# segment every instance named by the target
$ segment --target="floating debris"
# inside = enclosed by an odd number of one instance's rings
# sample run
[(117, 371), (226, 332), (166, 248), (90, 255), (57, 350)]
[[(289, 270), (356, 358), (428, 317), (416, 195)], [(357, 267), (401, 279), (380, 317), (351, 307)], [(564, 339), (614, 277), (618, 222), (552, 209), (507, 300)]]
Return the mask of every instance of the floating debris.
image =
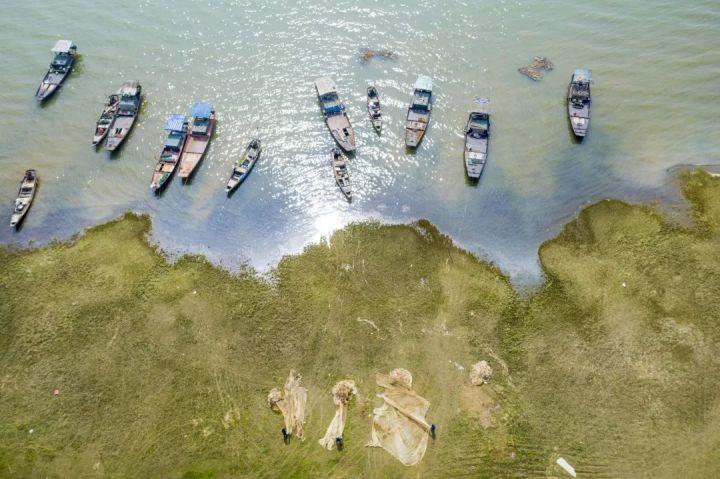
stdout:
[(542, 70), (549, 71), (553, 69), (554, 67), (553, 63), (546, 57), (539, 57), (535, 56), (533, 60), (528, 66), (517, 69), (520, 73), (524, 74), (530, 78), (535, 81), (540, 81), (543, 77)]
[(393, 60), (397, 60), (398, 56), (395, 52), (387, 49), (383, 49), (375, 50), (366, 48), (361, 50), (360, 54), (360, 58), (363, 63), (368, 63), (371, 59), (375, 57), (385, 59)]

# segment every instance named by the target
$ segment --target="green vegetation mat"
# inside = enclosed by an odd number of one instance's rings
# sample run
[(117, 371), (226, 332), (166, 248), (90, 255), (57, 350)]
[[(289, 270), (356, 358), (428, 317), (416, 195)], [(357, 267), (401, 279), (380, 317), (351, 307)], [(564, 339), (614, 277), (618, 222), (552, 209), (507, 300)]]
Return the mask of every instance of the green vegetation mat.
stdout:
[[(298, 255), (284, 258), (268, 278), (229, 274), (194, 256), (171, 264), (146, 241), (150, 220), (131, 215), (91, 230), (76, 240), (30, 251), (0, 252), (0, 477), (183, 477), (568, 477), (554, 462), (560, 455), (576, 468), (579, 477), (713, 478), (720, 466), (720, 180), (700, 171), (683, 175), (682, 185), (695, 219), (692, 229), (673, 225), (652, 209), (608, 200), (586, 208), (559, 236), (540, 247), (540, 260), (547, 280), (536, 292), (520, 297), (498, 269), (457, 248), (426, 221), (410, 226), (352, 225)], [(406, 468), (381, 449), (368, 449), (371, 410), (380, 404), (373, 375), (401, 366), (412, 372), (416, 391), (432, 402), (427, 419), (439, 428), (420, 464)], [(282, 443), (282, 419), (265, 404), (269, 389), (282, 385), (291, 367), (301, 372), (309, 394), (305, 442)], [(329, 388), (345, 377), (356, 381), (360, 393), (350, 404), (343, 451), (326, 452), (317, 443), (335, 412)], [(489, 386), (475, 387), (467, 379), (471, 364), (485, 358), (496, 372)]]

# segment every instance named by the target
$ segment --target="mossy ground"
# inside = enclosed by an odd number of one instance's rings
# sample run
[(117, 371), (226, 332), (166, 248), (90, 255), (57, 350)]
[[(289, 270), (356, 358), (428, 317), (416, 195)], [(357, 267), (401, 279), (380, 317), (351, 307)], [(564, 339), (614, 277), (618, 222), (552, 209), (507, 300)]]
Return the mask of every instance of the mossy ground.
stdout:
[[(534, 294), (520, 298), (500, 271), (460, 250), (425, 221), (412, 226), (352, 225), (298, 255), (284, 258), (266, 281), (250, 274), (232, 276), (194, 256), (170, 264), (146, 242), (149, 220), (131, 216), (93, 229), (75, 241), (31, 251), (0, 253), (0, 477), (545, 477), (565, 474), (552, 463), (560, 454), (576, 467), (581, 477), (713, 477), (720, 466), (720, 182), (701, 171), (683, 177), (684, 192), (692, 204), (696, 226), (690, 229), (670, 225), (655, 210), (608, 200), (585, 209), (558, 237), (542, 246), (539, 256), (548, 281)], [(368, 449), (371, 410), (377, 405), (374, 373), (402, 366), (413, 373), (416, 390), (432, 402), (428, 419), (439, 427), (421, 464), (407, 469), (380, 449)], [(290, 368), (299, 369), (310, 392), (306, 442), (282, 443), (281, 420), (265, 404), (268, 389), (282, 384)], [(344, 452), (326, 452), (317, 443), (334, 412), (329, 388), (344, 377), (356, 380), (360, 394), (350, 405)], [(470, 387), (466, 370), (479, 359), (488, 359), (496, 373), (490, 386)]]

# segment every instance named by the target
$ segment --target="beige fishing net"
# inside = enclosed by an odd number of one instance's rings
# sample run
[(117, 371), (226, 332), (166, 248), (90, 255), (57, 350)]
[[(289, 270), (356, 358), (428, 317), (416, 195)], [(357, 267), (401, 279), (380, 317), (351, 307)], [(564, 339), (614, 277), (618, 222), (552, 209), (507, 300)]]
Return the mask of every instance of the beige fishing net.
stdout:
[(413, 465), (421, 460), (426, 450), (431, 426), (426, 422), (425, 417), (430, 404), (427, 400), (418, 395), (412, 388), (412, 376), (410, 372), (404, 369), (399, 368), (391, 371), (389, 375), (379, 374), (375, 378), (377, 385), (384, 388), (384, 392), (376, 396), (383, 400), (382, 405), (374, 410), (371, 441), (367, 446), (376, 447), (381, 447), (407, 466)]
[(473, 385), (480, 385), (487, 384), (491, 379), (493, 374), (493, 370), (485, 360), (483, 360), (473, 365), (470, 374), (470, 380)]
[(353, 380), (344, 380), (337, 383), (332, 389), (333, 400), (336, 406), (336, 412), (334, 417), (327, 429), (325, 436), (319, 440), (319, 444), (327, 450), (332, 450), (335, 445), (336, 438), (342, 438), (347, 415), (347, 407), (351, 397), (357, 394), (357, 389)]
[(305, 410), (307, 401), (307, 389), (300, 385), (301, 375), (292, 369), (281, 392), (278, 388), (274, 388), (269, 392), (267, 400), (270, 407), (273, 411), (282, 413), (284, 419), (286, 432), (289, 435), (294, 435), (302, 440), (304, 435)]

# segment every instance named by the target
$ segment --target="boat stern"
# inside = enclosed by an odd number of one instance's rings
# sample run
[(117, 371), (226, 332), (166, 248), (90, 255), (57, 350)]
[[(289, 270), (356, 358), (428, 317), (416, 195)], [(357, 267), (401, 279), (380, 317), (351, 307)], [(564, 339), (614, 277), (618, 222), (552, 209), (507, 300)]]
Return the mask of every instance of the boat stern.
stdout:
[(11, 218), (10, 223), (11, 228), (15, 228), (19, 225), (21, 218), (22, 220), (22, 215), (17, 214), (13, 214)]
[(47, 83), (42, 83), (38, 89), (35, 96), (38, 102), (42, 102), (48, 99), (57, 89), (59, 85), (55, 84)]
[(575, 135), (576, 136), (581, 138), (586, 136), (589, 125), (589, 118), (585, 118), (576, 116), (571, 116), (570, 119), (572, 128)]
[(466, 173), (469, 178), (474, 179), (479, 179), (481, 175), (485, 165), (486, 159), (486, 154), (479, 152), (473, 152), (465, 151), (465, 159)]
[(405, 136), (405, 142), (406, 146), (412, 148), (416, 148), (420, 142), (422, 138), (424, 131), (411, 129), (406, 129)]

